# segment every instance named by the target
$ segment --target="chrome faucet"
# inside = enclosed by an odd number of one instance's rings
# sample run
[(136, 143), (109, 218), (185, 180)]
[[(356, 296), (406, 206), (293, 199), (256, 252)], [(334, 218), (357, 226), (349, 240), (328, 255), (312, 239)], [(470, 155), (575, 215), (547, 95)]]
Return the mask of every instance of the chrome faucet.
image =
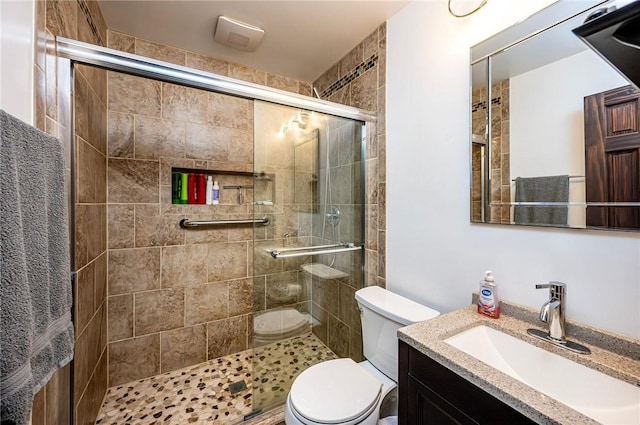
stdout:
[(539, 317), (541, 321), (549, 324), (549, 332), (545, 332), (539, 329), (532, 328), (527, 330), (527, 333), (535, 337), (552, 343), (559, 346), (581, 354), (590, 354), (589, 348), (575, 342), (566, 340), (565, 325), (565, 306), (566, 284), (556, 281), (552, 281), (546, 284), (536, 284), (536, 289), (549, 288), (549, 300), (544, 303), (540, 311)]
[(544, 303), (540, 311), (540, 320), (549, 324), (549, 338), (558, 342), (565, 342), (565, 304), (566, 284), (559, 282), (552, 281), (547, 284), (536, 284), (536, 289), (549, 288), (550, 299)]

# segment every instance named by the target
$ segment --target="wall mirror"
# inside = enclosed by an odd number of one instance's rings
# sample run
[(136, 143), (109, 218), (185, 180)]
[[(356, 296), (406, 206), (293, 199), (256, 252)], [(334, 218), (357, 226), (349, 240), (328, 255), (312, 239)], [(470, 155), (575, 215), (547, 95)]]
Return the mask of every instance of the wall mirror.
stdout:
[(471, 222), (640, 231), (640, 92), (571, 31), (582, 24), (587, 16), (609, 2), (597, 1), (559, 1), (471, 48)]

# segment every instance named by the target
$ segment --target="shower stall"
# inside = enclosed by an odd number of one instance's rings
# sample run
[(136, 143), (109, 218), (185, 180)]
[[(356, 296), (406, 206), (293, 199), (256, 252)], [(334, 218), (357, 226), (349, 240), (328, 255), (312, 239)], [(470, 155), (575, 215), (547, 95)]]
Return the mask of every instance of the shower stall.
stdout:
[[(295, 377), (312, 364), (341, 356), (361, 360), (360, 319), (353, 293), (364, 285), (365, 147), (367, 123), (375, 119), (366, 111), (277, 90), (76, 41), (57, 38), (58, 68), (68, 67), (68, 97), (85, 102), (93, 95), (74, 75), (80, 65), (86, 75), (94, 67), (108, 70), (106, 142), (106, 235), (83, 235), (82, 248), (93, 238), (106, 237), (108, 252), (106, 335), (108, 389), (96, 422), (102, 424), (216, 421), (239, 423), (281, 406)], [(175, 187), (183, 175), (218, 181), (220, 197), (217, 205), (182, 203)], [(85, 111), (71, 107), (67, 137), (74, 134), (73, 126), (92, 126), (95, 120)], [(92, 151), (76, 147), (71, 161), (91, 162)], [(73, 166), (71, 178), (97, 178), (84, 166)], [(85, 384), (87, 372), (80, 368), (71, 382)], [(85, 363), (83, 350), (76, 350), (76, 363)]]

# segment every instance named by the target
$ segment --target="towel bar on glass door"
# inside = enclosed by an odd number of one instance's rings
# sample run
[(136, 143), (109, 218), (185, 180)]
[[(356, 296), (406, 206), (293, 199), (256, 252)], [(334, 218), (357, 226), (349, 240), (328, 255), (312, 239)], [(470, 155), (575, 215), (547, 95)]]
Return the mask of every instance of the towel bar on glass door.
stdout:
[(185, 229), (189, 229), (199, 227), (203, 227), (223, 225), (246, 224), (261, 224), (265, 225), (265, 226), (269, 224), (269, 219), (270, 218), (266, 217), (261, 219), (238, 219), (222, 220), (200, 221), (193, 221), (187, 218), (182, 219), (179, 224), (181, 228)]
[[(344, 243), (342, 244), (338, 244), (314, 246), (300, 247), (293, 248), (271, 249), (267, 250), (274, 259), (304, 256), (310, 256), (335, 253), (361, 250), (363, 246), (357, 245), (357, 246), (352, 243)], [(287, 254), (283, 254), (283, 252), (291, 252)], [(292, 252), (293, 251), (305, 251), (303, 252)]]

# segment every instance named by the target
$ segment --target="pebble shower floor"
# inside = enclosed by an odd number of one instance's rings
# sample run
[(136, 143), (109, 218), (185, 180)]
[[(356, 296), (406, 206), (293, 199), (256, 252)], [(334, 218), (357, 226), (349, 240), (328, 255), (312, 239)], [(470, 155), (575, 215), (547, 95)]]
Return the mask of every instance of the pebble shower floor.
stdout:
[[(313, 334), (296, 337), (209, 361), (193, 366), (109, 388), (96, 421), (100, 425), (147, 425), (232, 424), (243, 422), (244, 416), (258, 409), (267, 409), (283, 402), (295, 377), (303, 370), (316, 363), (336, 358), (335, 354)], [(241, 381), (246, 382), (246, 388), (232, 394), (230, 385)], [(254, 357), (258, 361), (252, 366)]]

